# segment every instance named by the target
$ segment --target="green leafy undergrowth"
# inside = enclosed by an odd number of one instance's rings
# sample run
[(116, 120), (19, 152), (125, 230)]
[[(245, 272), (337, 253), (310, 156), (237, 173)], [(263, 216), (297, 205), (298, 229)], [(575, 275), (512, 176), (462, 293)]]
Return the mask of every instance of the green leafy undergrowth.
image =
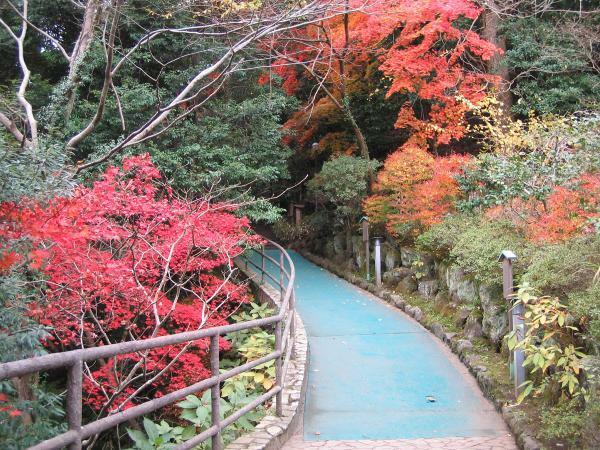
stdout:
[[(275, 343), (274, 335), (260, 328), (253, 328), (228, 334), (227, 338), (232, 344), (232, 350), (226, 359), (222, 359), (221, 371), (260, 359), (273, 351)], [(268, 391), (275, 383), (275, 359), (255, 367), (251, 370), (226, 380), (222, 389), (222, 395), (227, 398), (242, 388), (248, 393)], [(259, 304), (252, 302), (249, 309), (240, 311), (237, 315), (232, 316), (233, 322), (242, 322), (269, 317), (274, 314), (274, 310), (267, 304)]]
[[(200, 396), (190, 395), (176, 405), (182, 410), (180, 417), (181, 421), (177, 426), (163, 421), (156, 423), (145, 417), (143, 423), (144, 431), (128, 429), (128, 433), (134, 444), (135, 450), (168, 450), (207, 429), (211, 426), (212, 409), (211, 400), (211, 393), (209, 389)], [(220, 412), (221, 420), (253, 401), (260, 395), (275, 384), (275, 361), (272, 360), (225, 381), (221, 387)], [(230, 369), (260, 358), (272, 352), (274, 347), (274, 335), (260, 328), (253, 328), (229, 334), (225, 337), (231, 342), (232, 348), (221, 360), (221, 373)], [(251, 431), (266, 414), (266, 408), (261, 405), (243, 416), (223, 430), (221, 434), (223, 444), (226, 445), (245, 433)], [(272, 316), (275, 312), (269, 305), (252, 302), (230, 317), (234, 323), (251, 321)], [(210, 439), (195, 448), (201, 450), (211, 449)]]
[(587, 394), (585, 389), (580, 383), (581, 359), (586, 355), (575, 346), (575, 335), (579, 330), (570, 324), (568, 309), (556, 297), (544, 296), (537, 296), (532, 288), (526, 284), (519, 288), (516, 304), (522, 304), (524, 308), (524, 317), (526, 328), (524, 336), (521, 340), (517, 341), (516, 331), (509, 332), (507, 339), (509, 349), (521, 348), (525, 356), (523, 366), (529, 369), (529, 379), (524, 382), (518, 402), (530, 395), (539, 397), (543, 395), (548, 396), (557, 391), (563, 401)]
[(586, 419), (586, 414), (584, 410), (578, 406), (578, 402), (568, 401), (555, 406), (549, 406), (543, 407), (541, 414), (541, 424), (538, 433), (538, 437), (543, 440), (552, 442), (568, 448), (583, 448), (581, 445), (581, 435)]
[(196, 427), (192, 426), (183, 427), (181, 426), (172, 426), (163, 420), (158, 424), (147, 418), (143, 418), (143, 425), (144, 431), (133, 429), (127, 429), (127, 433), (134, 443), (133, 449), (146, 450), (166, 450), (174, 448), (177, 445), (193, 437), (196, 433)]
[[(254, 369), (242, 373), (225, 381), (222, 392), (224, 397), (229, 397), (235, 390), (237, 386), (244, 386), (246, 390), (253, 392), (256, 391), (269, 390), (275, 383), (275, 360), (271, 360), (252, 368)], [(274, 348), (275, 339), (273, 335), (265, 331), (256, 331), (248, 336), (236, 349), (240, 357), (233, 360), (228, 360), (226, 364), (232, 367), (238, 366), (261, 358), (272, 352)], [(222, 372), (227, 371), (223, 367)]]
[[(172, 425), (163, 420), (158, 424), (147, 418), (143, 420), (143, 430), (127, 429), (128, 434), (134, 444), (133, 449), (140, 450), (169, 450), (184, 442), (211, 427), (212, 416), (211, 393), (209, 389), (200, 397), (190, 395), (176, 405), (182, 410), (180, 417), (184, 425)], [(265, 416), (265, 409), (261, 406), (243, 416), (221, 431), (222, 444), (226, 445), (252, 429)], [(220, 419), (222, 420), (237, 410), (254, 400), (259, 394), (247, 395), (243, 389), (228, 399), (221, 398), (219, 407)], [(210, 441), (206, 441), (194, 448), (201, 450), (207, 450), (211, 448)]]
[(451, 308), (440, 307), (430, 300), (416, 295), (401, 294), (410, 305), (419, 307), (424, 312), (424, 322), (427, 326), (436, 322), (444, 326), (445, 330), (448, 332), (460, 332), (461, 330), (456, 324), (454, 312)]
[[(187, 396), (185, 400), (177, 404), (182, 410), (181, 418), (190, 423), (196, 428), (196, 434), (211, 427), (212, 408), (210, 391), (205, 391), (201, 398), (194, 395)], [(266, 414), (264, 406), (259, 406), (238, 419), (229, 426), (222, 430), (221, 436), (224, 446), (236, 439), (243, 434), (252, 430), (255, 426)], [(235, 391), (230, 395), (228, 399), (221, 398), (219, 407), (220, 419), (222, 420), (237, 410), (248, 404), (257, 398), (259, 394), (255, 393), (247, 395), (245, 389)], [(207, 442), (198, 447), (203, 450), (210, 448), (210, 444)]]

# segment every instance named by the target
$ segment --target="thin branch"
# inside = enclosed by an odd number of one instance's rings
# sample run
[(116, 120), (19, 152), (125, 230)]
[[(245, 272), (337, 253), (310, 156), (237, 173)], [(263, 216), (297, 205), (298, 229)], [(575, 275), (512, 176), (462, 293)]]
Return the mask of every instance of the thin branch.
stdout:
[[(221, 77), (227, 74), (221, 69), (228, 64), (232, 59), (250, 45), (276, 33), (288, 31), (334, 17), (342, 13), (358, 11), (360, 8), (354, 8), (350, 11), (346, 8), (345, 1), (338, 11), (331, 3), (314, 0), (295, 10), (286, 10), (267, 20), (259, 16), (247, 21), (242, 21), (237, 31), (247, 28), (253, 31), (240, 37), (222, 54), (218, 60), (198, 73), (187, 84), (167, 105), (163, 107), (142, 125), (120, 141), (103, 155), (92, 161), (76, 166), (75, 174), (106, 161), (124, 149), (141, 143), (157, 134), (152, 132), (166, 121), (171, 112), (184, 103), (197, 88), (202, 81), (221, 71)], [(137, 42), (123, 57), (112, 70), (111, 75), (115, 74), (124, 62), (129, 59), (132, 53), (151, 40), (159, 33), (168, 32), (180, 32), (191, 33), (190, 29), (183, 29), (159, 30), (149, 33)], [(206, 30), (199, 34), (209, 34)], [(230, 31), (225, 34), (230, 36)]]
[(41, 34), (53, 43), (57, 47), (68, 62), (71, 62), (71, 57), (64, 48), (58, 40), (43, 30), (36, 26), (24, 16), (20, 12), (9, 0), (5, 0), (10, 7), (16, 12), (16, 14), (32, 28)]
[(22, 146), (27, 147), (31, 147), (31, 142), (27, 139), (26, 139), (24, 134), (18, 129), (14, 121), (13, 121), (2, 112), (0, 112), (0, 123), (6, 128), (8, 132), (10, 132), (17, 141), (21, 143)]
[(28, 0), (24, 0), (23, 2), (22, 23), (21, 32), (16, 40), (17, 44), (19, 64), (20, 65), (23, 76), (20, 86), (16, 95), (19, 102), (25, 111), (30, 132), (32, 145), (37, 148), (39, 143), (38, 134), (37, 122), (34, 115), (32, 106), (26, 98), (25, 95), (30, 79), (31, 73), (26, 63), (24, 56), (24, 43), (27, 32)]

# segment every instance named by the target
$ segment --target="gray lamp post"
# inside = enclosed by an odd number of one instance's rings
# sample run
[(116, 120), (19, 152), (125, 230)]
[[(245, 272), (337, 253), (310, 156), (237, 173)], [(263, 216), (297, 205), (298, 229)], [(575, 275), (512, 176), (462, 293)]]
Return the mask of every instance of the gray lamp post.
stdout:
[[(503, 274), (503, 295), (509, 306), (509, 313), (508, 317), (509, 325), (509, 331), (516, 331), (517, 342), (519, 342), (524, 338), (525, 330), (525, 324), (523, 319), (524, 311), (523, 304), (519, 303), (513, 306), (514, 300), (513, 263), (517, 258), (516, 254), (509, 250), (504, 250), (499, 257), (499, 262), (502, 262)], [(511, 353), (512, 376), (514, 381), (515, 393), (518, 396), (522, 384), (525, 380), (526, 373), (523, 364), (525, 358), (522, 348), (516, 348)]]
[(381, 270), (381, 247), (382, 237), (374, 237), (375, 247), (375, 268), (376, 284), (378, 287), (382, 285)]

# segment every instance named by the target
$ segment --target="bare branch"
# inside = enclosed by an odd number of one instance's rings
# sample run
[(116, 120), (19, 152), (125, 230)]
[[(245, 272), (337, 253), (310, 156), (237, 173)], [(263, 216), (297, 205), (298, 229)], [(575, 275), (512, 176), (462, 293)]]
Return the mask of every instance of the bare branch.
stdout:
[(53, 43), (59, 50), (68, 62), (70, 62), (71, 58), (70, 56), (58, 40), (43, 30), (37, 27), (24, 16), (20, 12), (9, 0), (5, 0), (9, 6), (13, 9), (18, 16), (23, 20), (32, 28), (41, 34)]
[[(142, 125), (131, 133), (106, 153), (95, 160), (79, 165), (76, 169), (76, 173), (99, 164), (107, 160), (124, 149), (141, 143), (160, 134), (153, 131), (164, 123), (173, 110), (182, 106), (188, 99), (197, 97), (199, 93), (206, 90), (210, 83), (203, 87), (199, 88), (202, 81), (212, 77), (221, 78), (231, 71), (230, 65), (234, 58), (251, 45), (277, 33), (292, 30), (342, 14), (357, 11), (359, 8), (348, 9), (346, 2), (342, 0), (339, 4), (335, 2), (321, 2), (314, 0), (297, 9), (285, 10), (265, 18), (259, 15), (247, 20), (225, 22), (234, 25), (233, 31), (225, 32), (225, 36), (241, 35), (238, 39), (232, 42), (229, 47), (214, 63), (197, 73), (178, 94)], [(133, 53), (162, 33), (177, 33), (207, 35), (223, 34), (220, 30), (216, 33), (204, 26), (176, 29), (161, 29), (148, 33), (137, 42), (121, 59), (112, 71), (112, 76), (129, 59)]]
[(14, 121), (13, 121), (3, 113), (0, 111), (0, 123), (6, 128), (8, 132), (10, 132), (17, 141), (20, 142), (23, 147), (31, 147), (31, 142), (25, 138), (25, 136), (17, 127)]
[(26, 98), (26, 91), (30, 82), (31, 73), (26, 63), (24, 56), (24, 44), (27, 33), (28, 21), (28, 0), (23, 0), (23, 10), (19, 15), (22, 19), (20, 34), (17, 36), (6, 23), (0, 18), (0, 24), (5, 28), (16, 43), (19, 64), (22, 74), (22, 78), (16, 96), (19, 103), (25, 112), (31, 138), (31, 143), (34, 147), (38, 147), (38, 133), (37, 122), (34, 115), (32, 106)]

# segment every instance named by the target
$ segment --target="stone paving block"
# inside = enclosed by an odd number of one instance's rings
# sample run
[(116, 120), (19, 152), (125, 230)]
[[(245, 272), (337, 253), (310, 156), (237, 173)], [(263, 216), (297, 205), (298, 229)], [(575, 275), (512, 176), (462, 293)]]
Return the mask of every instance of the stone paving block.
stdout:
[(301, 435), (295, 435), (292, 439), (282, 446), (282, 450), (317, 449), (352, 450), (356, 449), (363, 450), (483, 450), (517, 450), (518, 448), (514, 441), (512, 435), (508, 434), (504, 436), (489, 436), (462, 438), (409, 439), (393, 440), (386, 440), (326, 441), (304, 441)]

